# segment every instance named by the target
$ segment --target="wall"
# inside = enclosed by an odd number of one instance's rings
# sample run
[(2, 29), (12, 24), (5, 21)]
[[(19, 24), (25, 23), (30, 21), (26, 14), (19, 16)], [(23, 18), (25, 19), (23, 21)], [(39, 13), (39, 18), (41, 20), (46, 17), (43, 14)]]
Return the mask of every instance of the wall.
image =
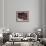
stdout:
[(3, 0), (0, 0), (0, 33), (2, 33), (3, 21)]
[[(5, 9), (5, 13), (3, 14), (5, 14), (4, 19), (5, 17), (4, 21), (5, 19), (4, 23), (5, 21), (5, 27), (9, 27), (13, 30), (11, 31), (18, 32), (33, 32), (35, 28), (43, 26), (42, 25), (42, 11), (41, 13), (42, 7), (42, 0), (4, 0), (5, 2), (5, 7), (4, 5)], [(16, 11), (29, 11), (29, 22), (16, 22)]]
[(46, 37), (46, 0), (43, 0), (43, 4), (42, 9), (43, 7), (42, 14), (43, 18), (42, 16), (43, 20), (42, 18), (43, 21), (42, 24), (43, 22), (42, 26), (43, 24), (43, 37)]
[(3, 2), (4, 1), (0, 0), (0, 27), (4, 26), (3, 25)]

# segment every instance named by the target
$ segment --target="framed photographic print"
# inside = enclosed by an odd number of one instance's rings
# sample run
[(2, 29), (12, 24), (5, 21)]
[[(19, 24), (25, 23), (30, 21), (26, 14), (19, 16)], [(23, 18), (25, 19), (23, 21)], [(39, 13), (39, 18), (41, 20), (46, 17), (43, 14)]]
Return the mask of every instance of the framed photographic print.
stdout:
[(28, 22), (29, 20), (29, 11), (16, 11), (16, 21), (19, 22)]

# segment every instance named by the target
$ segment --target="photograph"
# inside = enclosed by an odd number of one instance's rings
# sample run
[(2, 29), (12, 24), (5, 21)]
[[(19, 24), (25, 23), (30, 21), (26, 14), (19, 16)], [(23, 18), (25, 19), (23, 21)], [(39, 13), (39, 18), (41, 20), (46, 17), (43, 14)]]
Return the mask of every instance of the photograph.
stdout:
[(28, 22), (29, 20), (29, 11), (16, 11), (16, 21), (19, 22)]

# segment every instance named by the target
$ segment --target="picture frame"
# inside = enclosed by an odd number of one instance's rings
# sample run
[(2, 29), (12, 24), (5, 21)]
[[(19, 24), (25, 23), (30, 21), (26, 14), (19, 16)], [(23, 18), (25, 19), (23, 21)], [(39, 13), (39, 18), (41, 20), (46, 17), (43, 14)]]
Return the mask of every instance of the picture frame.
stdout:
[(19, 22), (28, 22), (29, 20), (29, 11), (16, 11), (16, 21)]

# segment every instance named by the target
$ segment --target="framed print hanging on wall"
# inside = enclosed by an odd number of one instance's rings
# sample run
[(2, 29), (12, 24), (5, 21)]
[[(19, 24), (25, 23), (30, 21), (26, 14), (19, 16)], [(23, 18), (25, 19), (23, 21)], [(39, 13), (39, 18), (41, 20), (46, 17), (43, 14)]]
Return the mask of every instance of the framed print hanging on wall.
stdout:
[(29, 11), (16, 11), (16, 21), (19, 22), (28, 22), (29, 20)]

